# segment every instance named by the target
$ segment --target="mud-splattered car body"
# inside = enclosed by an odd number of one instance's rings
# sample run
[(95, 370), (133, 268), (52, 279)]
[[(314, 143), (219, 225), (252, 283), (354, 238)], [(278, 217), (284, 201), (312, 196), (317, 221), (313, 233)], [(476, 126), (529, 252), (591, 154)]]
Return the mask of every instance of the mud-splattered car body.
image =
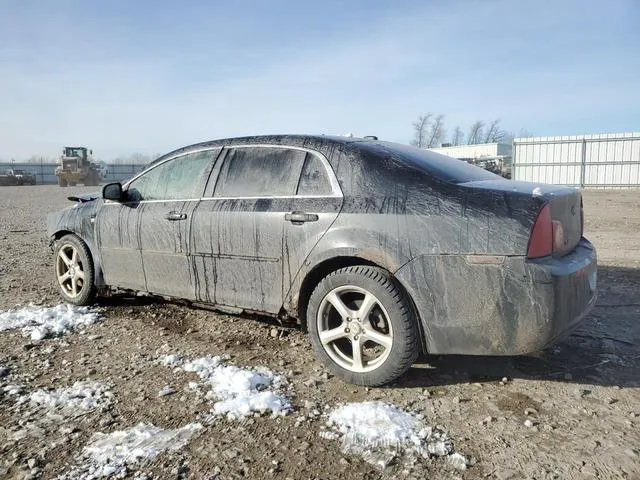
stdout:
[[(136, 178), (122, 187), (128, 198), (119, 203), (95, 197), (78, 198), (76, 206), (48, 216), (48, 232), (54, 241), (67, 233), (76, 233), (88, 246), (96, 269), (96, 285), (137, 290), (225, 307), (297, 318), (304, 322), (306, 305), (317, 282), (339, 267), (364, 264), (380, 267), (391, 274), (409, 295), (418, 318), (424, 352), (443, 354), (512, 355), (540, 350), (570, 331), (596, 301), (596, 255), (593, 246), (582, 237), (581, 196), (577, 189), (513, 182), (454, 159), (418, 149), (375, 140), (319, 136), (278, 136), (229, 139), (203, 143), (177, 150), (156, 160), (137, 180), (160, 165), (192, 155), (207, 155), (208, 166), (193, 179), (197, 186), (184, 197), (144, 199), (136, 197)], [(293, 167), (272, 181), (273, 193), (239, 194), (223, 186), (235, 178), (225, 166), (225, 157), (246, 155), (252, 149), (285, 149)], [(553, 224), (553, 248), (541, 256), (531, 255), (533, 230), (543, 212)], [(279, 187), (296, 178), (297, 190), (289, 192)], [(311, 170), (306, 167), (311, 158), (315, 165)], [(259, 173), (250, 180), (261, 183)]]

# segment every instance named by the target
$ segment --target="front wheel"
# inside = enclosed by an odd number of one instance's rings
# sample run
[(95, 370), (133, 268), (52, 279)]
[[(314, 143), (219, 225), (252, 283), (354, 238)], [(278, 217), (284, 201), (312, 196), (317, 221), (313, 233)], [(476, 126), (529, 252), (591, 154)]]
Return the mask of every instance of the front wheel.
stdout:
[(398, 378), (410, 368), (419, 355), (419, 335), (416, 316), (410, 301), (400, 286), (390, 273), (380, 268), (367, 266), (353, 266), (338, 270), (325, 277), (318, 285), (310, 298), (307, 310), (307, 324), (313, 349), (320, 360), (344, 380), (350, 383), (371, 386), (386, 384)]
[(85, 243), (76, 235), (70, 234), (64, 236), (56, 242), (55, 255), (55, 272), (60, 292), (65, 301), (75, 305), (89, 305), (95, 297), (96, 291), (94, 284), (95, 274), (90, 252)]

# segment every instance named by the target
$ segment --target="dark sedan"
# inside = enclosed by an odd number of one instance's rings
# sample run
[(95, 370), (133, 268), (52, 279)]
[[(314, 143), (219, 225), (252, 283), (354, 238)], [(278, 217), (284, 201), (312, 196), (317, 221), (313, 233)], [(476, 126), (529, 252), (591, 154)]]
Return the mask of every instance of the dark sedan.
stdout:
[(107, 184), (100, 195), (74, 198), (76, 205), (48, 216), (48, 229), (54, 247), (56, 276), (64, 300), (83, 306), (106, 288), (142, 291), (216, 306), (297, 319), (307, 329), (316, 355), (346, 381), (366, 385), (379, 385), (392, 381), (407, 370), (421, 352), (433, 354), (514, 355), (540, 350), (566, 335), (594, 304), (596, 295), (596, 255), (593, 247), (583, 236), (582, 195), (577, 189), (510, 181), (459, 160), (412, 147), (370, 139), (280, 135), (219, 140), (186, 147), (162, 156), (129, 182)]

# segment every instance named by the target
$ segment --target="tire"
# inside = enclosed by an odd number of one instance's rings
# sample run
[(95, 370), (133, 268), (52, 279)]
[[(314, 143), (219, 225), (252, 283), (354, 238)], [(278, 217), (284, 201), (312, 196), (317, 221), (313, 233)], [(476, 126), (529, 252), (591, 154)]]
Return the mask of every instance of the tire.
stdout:
[(67, 181), (60, 177), (58, 177), (58, 183), (60, 187), (66, 187), (67, 185)]
[[(419, 334), (416, 315), (409, 299), (402, 288), (389, 272), (378, 267), (364, 266), (352, 266), (337, 270), (326, 277), (318, 284), (310, 298), (307, 309), (307, 325), (312, 346), (317, 357), (338, 376), (349, 383), (368, 386), (379, 386), (395, 380), (407, 371), (419, 356)], [(365, 318), (360, 318), (357, 313), (363, 314)]]
[(68, 185), (72, 187), (76, 186), (78, 184), (75, 182), (68, 182)]
[(69, 234), (56, 241), (54, 253), (54, 273), (61, 295), (66, 302), (76, 305), (90, 305), (96, 297), (95, 278), (95, 272), (91, 254), (86, 244), (77, 236), (73, 234)]

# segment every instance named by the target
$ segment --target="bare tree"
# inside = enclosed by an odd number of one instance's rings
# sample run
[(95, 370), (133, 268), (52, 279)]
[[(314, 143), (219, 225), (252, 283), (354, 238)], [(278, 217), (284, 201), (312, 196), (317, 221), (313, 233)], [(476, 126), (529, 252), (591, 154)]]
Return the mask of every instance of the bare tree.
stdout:
[(500, 127), (500, 119), (496, 119), (489, 123), (488, 128), (484, 137), (484, 143), (492, 143), (501, 142), (504, 138), (506, 134)]
[(426, 113), (428, 114), (419, 116), (417, 121), (413, 123), (414, 133), (414, 140), (412, 141), (412, 145), (422, 148), (426, 147), (427, 130), (429, 125), (432, 114), (430, 113)]
[(534, 136), (533, 134), (526, 129), (524, 128), (523, 128), (519, 131), (518, 136), (518, 137), (523, 138), (529, 138)]
[(482, 137), (483, 132), (484, 122), (479, 120), (474, 122), (471, 127), (469, 133), (467, 143), (468, 145), (474, 144), (481, 143), (483, 136)]
[(457, 146), (461, 145), (463, 143), (464, 135), (464, 134), (460, 126), (456, 126), (453, 132), (452, 139), (452, 145)]
[(515, 137), (517, 136), (512, 132), (506, 132), (501, 140), (501, 143), (512, 144)]
[(430, 125), (429, 131), (428, 135), (427, 148), (433, 148), (439, 146), (444, 135), (444, 114), (439, 114)]

